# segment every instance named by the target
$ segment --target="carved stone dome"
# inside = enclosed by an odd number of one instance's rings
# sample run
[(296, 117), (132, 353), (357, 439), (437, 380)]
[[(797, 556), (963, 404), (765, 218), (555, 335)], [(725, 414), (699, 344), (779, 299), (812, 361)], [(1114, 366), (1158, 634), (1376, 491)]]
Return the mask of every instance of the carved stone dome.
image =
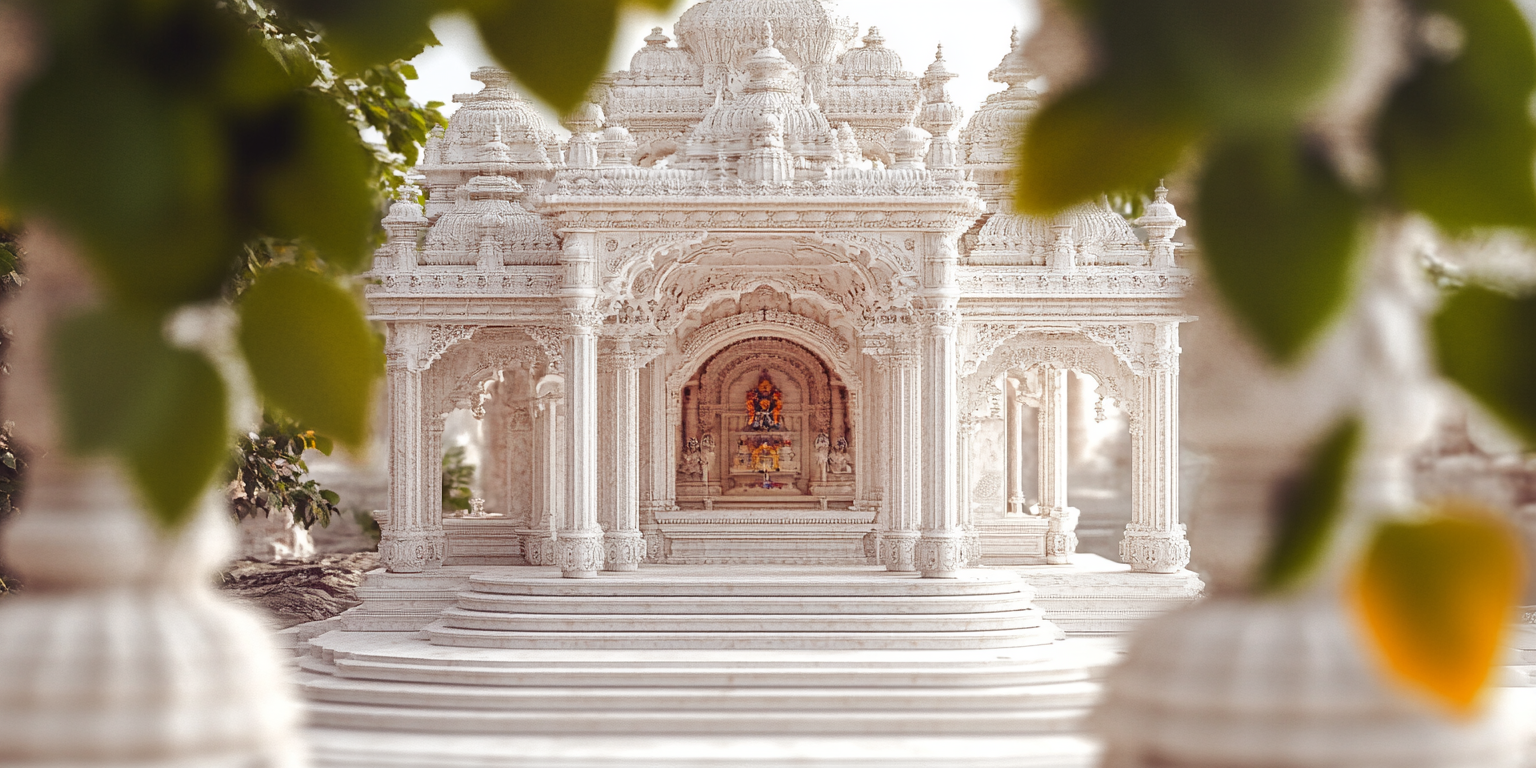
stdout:
[(904, 69), (903, 63), (898, 53), (892, 49), (885, 47), (884, 40), (877, 27), (871, 27), (868, 34), (862, 39), (864, 46), (849, 50), (839, 61), (842, 76), (851, 80), (857, 80), (863, 78), (886, 79), (911, 76)]
[(1014, 30), (1011, 50), (998, 66), (989, 73), (989, 80), (1009, 86), (1004, 90), (989, 96), (973, 116), (962, 132), (961, 143), (967, 154), (968, 162), (975, 164), (1002, 165), (1010, 164), (1020, 128), (1038, 108), (1038, 94), (1027, 85), (1038, 77), (1023, 58), (1023, 49)]
[(558, 251), (560, 245), (554, 233), (542, 218), (524, 208), (517, 200), (524, 190), (513, 178), (502, 176), (478, 176), (454, 191), (454, 207), (442, 215), (429, 231), (426, 243), (426, 264), (472, 264), (485, 236), (489, 234), (509, 253), (533, 251)]
[(848, 47), (857, 32), (857, 26), (849, 19), (836, 15), (831, 3), (826, 0), (704, 0), (684, 12), (674, 28), (680, 43), (705, 72), (707, 84), (724, 75), (740, 71), (745, 60), (759, 50), (764, 21), (771, 23), (783, 54), (802, 71), (817, 72), (831, 66)]
[(990, 216), (977, 235), (977, 252), (1022, 255), (1028, 263), (1044, 265), (1046, 254), (1055, 247), (1057, 236), (1056, 227), (1067, 224), (1078, 263), (1109, 265), (1146, 262), (1146, 248), (1126, 219), (1100, 203), (1086, 203), (1067, 210), (1050, 219), (1000, 212)]
[(750, 76), (741, 94), (709, 109), (691, 134), (685, 154), (691, 160), (708, 165), (721, 154), (734, 158), (750, 150), (750, 137), (764, 115), (773, 115), (782, 122), (785, 148), (797, 157), (808, 156), (828, 161), (835, 160), (838, 154), (835, 131), (815, 104), (807, 104), (797, 92), (800, 82), (798, 70), (775, 46), (770, 36), (744, 64)]
[(486, 145), (494, 140), (506, 145), (510, 163), (552, 166), (558, 161), (558, 138), (532, 106), (512, 89), (510, 74), (502, 70), (488, 67), (476, 70), (471, 76), (486, 86), (475, 94), (454, 96), (454, 100), (462, 105), (450, 118), (435, 159), (444, 164), (483, 162)]
[(631, 59), (629, 71), (634, 76), (678, 81), (697, 78), (698, 69), (688, 52), (680, 48), (669, 46), (670, 38), (664, 34), (661, 27), (654, 27), (650, 35), (645, 38), (646, 46), (638, 50)]

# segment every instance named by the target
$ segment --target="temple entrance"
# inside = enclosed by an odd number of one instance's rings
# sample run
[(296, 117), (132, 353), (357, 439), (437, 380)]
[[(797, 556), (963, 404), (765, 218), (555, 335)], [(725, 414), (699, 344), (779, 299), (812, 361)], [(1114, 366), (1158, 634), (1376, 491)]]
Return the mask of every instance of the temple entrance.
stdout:
[(813, 506), (828, 509), (847, 508), (855, 497), (855, 475), (847, 390), (842, 380), (819, 357), (801, 345), (783, 338), (759, 337), (733, 343), (709, 358), (683, 388), (677, 495), (680, 508)]

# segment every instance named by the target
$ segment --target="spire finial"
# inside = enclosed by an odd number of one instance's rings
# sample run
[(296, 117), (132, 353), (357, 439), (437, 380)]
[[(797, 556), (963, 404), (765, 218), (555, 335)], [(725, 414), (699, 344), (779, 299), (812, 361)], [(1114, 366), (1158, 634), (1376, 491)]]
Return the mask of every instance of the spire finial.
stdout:
[(1011, 50), (1017, 50), (1019, 43), (1019, 36), (1018, 27), (1014, 26), (1011, 31), (1010, 46)]
[(944, 59), (943, 53), (943, 46), (941, 42), (937, 46), (936, 56), (936, 60), (941, 61)]
[(763, 49), (774, 47), (773, 27), (770, 21), (766, 20), (763, 22), (762, 45)]

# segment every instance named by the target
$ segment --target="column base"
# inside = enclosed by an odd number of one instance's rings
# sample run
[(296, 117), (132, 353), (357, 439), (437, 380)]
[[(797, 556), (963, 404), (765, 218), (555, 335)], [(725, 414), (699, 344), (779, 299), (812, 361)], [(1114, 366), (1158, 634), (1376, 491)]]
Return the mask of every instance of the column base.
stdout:
[(616, 572), (636, 572), (640, 563), (645, 560), (647, 545), (645, 539), (637, 529), (629, 531), (612, 531), (603, 533), (604, 563), (604, 570)]
[(555, 537), (552, 532), (542, 531), (535, 531), (523, 535), (523, 557), (528, 564), (534, 566), (550, 566), (556, 564)]
[(916, 546), (920, 535), (915, 531), (886, 531), (881, 534), (880, 543), (880, 560), (890, 572), (913, 572), (917, 570), (916, 559)]
[(642, 536), (644, 545), (643, 562), (649, 564), (660, 564), (666, 562), (670, 544), (658, 525), (652, 524), (648, 526), (642, 524)]
[(1190, 557), (1190, 546), (1185, 537), (1185, 525), (1177, 524), (1173, 530), (1158, 530), (1133, 523), (1127, 525), (1125, 537), (1119, 547), (1121, 561), (1132, 566), (1132, 571), (1155, 573), (1174, 573), (1180, 571), (1188, 564)]
[(918, 567), (924, 578), (956, 578), (966, 563), (964, 535), (961, 531), (940, 533), (923, 533), (917, 545), (917, 555)]
[(446, 556), (446, 536), (442, 530), (420, 530), (392, 531), (387, 529), (382, 532), (378, 550), (382, 562), (390, 573), (418, 573), (440, 567)]
[(1035, 507), (1039, 514), (1047, 518), (1049, 522), (1045, 543), (1047, 564), (1054, 565), (1068, 565), (1078, 546), (1078, 538), (1075, 532), (1080, 516), (1080, 511), (1073, 507)]
[(558, 532), (556, 542), (556, 560), (564, 578), (596, 578), (603, 567), (604, 560), (603, 533), (599, 530), (584, 531)]

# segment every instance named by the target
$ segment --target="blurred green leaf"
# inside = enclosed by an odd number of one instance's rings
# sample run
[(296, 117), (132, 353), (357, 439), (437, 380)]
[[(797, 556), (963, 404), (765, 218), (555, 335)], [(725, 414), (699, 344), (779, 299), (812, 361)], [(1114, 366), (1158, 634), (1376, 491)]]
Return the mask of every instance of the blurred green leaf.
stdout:
[(1464, 715), (1473, 711), (1493, 673), (1521, 591), (1524, 570), (1518, 534), (1493, 512), (1465, 506), (1449, 506), (1421, 519), (1389, 521), (1379, 528), (1351, 585), (1354, 606), (1365, 626), (1369, 638), (1397, 679), (1439, 701), (1453, 712)]
[(496, 3), (477, 3), (470, 7), (490, 52), (517, 78), (518, 82), (560, 114), (568, 113), (583, 100), (591, 85), (603, 72), (617, 25), (620, 0), (504, 0)]
[(676, 4), (676, 0), (628, 0), (632, 4), (653, 11), (660, 13), (664, 13), (671, 10)]
[(1276, 362), (1291, 363), (1347, 303), (1360, 242), (1363, 203), (1341, 182), (1323, 160), (1291, 137), (1228, 142), (1212, 151), (1200, 182), (1196, 221), (1202, 256), (1210, 277), (1230, 308)]
[(1330, 0), (1288, 0), (1284, 2), (1232, 2), (1228, 0), (1095, 0), (1075, 4), (1099, 42), (1103, 78), (1128, 94), (1198, 112), (1213, 123), (1246, 130), (1285, 127), (1337, 74), (1350, 27), (1351, 4)]
[(256, 383), (266, 401), (318, 432), (329, 435), (356, 450), (365, 444), (374, 386), (384, 370), (381, 342), (366, 320), (356, 299), (333, 280), (299, 267), (279, 267), (261, 273), (240, 300), (240, 343)]
[(1278, 488), (1273, 510), (1276, 515), (1273, 543), (1256, 581), (1261, 592), (1276, 592), (1295, 587), (1314, 571), (1324, 556), (1345, 508), (1344, 493), (1355, 453), (1359, 445), (1361, 425), (1357, 418), (1347, 418), (1339, 423), (1309, 454), (1304, 465)]
[(1455, 293), (1446, 301), (1432, 320), (1431, 329), (1441, 372), (1464, 389), (1530, 446), (1536, 446), (1536, 346), (1530, 342), (1536, 338), (1536, 296), (1514, 297), (1471, 285)]
[(1393, 93), (1380, 120), (1378, 142), (1386, 189), (1404, 207), (1421, 211), (1444, 227), (1453, 231), (1482, 226), (1536, 227), (1536, 182), (1533, 178), (1533, 164), (1536, 160), (1536, 131), (1529, 114), (1530, 99), (1536, 87), (1536, 55), (1529, 26), (1518, 8), (1508, 0), (1417, 0), (1416, 5), (1434, 15), (1448, 46), (1461, 36), (1459, 51), (1432, 52), (1423, 57), (1417, 70)]
[(354, 271), (366, 261), (378, 220), (379, 200), (369, 180), (375, 177), (374, 161), (343, 114), (333, 105), (315, 96), (294, 96), (280, 105), (235, 124), (234, 132), (241, 175), (256, 218), (251, 227), (257, 232), (280, 238), (304, 238), (316, 247), (322, 257), (345, 271)]
[(1016, 178), (1015, 205), (1026, 214), (1049, 215), (1070, 206), (1112, 192), (1151, 189), (1173, 169), (1200, 134), (1199, 119), (1168, 104), (1158, 103), (1119, 91), (1102, 81), (1079, 88), (1042, 108), (1026, 126)]
[(430, 18), (441, 9), (441, 4), (433, 0), (267, 0), (274, 7), (319, 25), (329, 49), (332, 61), (342, 72), (356, 72), (371, 66), (413, 58), (428, 46), (439, 44), (429, 26)]
[(146, 313), (102, 310), (63, 322), (52, 332), (52, 368), (66, 448), (84, 454), (110, 454), (124, 461), (155, 517), (167, 526), (179, 525), (195, 511), (195, 504), (225, 460), (228, 442), (225, 387), (215, 368), (202, 355), (168, 346), (162, 337), (159, 317)]

